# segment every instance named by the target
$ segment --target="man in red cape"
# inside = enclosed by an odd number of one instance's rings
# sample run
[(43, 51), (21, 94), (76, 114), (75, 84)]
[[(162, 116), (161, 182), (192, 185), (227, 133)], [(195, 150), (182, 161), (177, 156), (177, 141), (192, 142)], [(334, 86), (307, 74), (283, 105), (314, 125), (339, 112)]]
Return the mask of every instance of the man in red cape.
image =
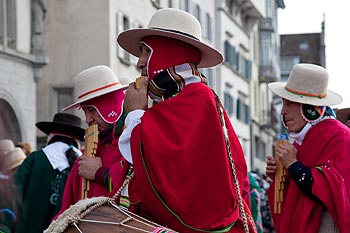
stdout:
[[(255, 226), (249, 210), (249, 183), (246, 163), (241, 146), (237, 137), (219, 99), (207, 85), (205, 77), (198, 71), (198, 67), (210, 67), (222, 63), (223, 57), (218, 51), (200, 41), (201, 27), (195, 17), (183, 11), (175, 9), (162, 9), (153, 15), (147, 29), (132, 29), (119, 34), (118, 43), (126, 50), (139, 58), (137, 65), (144, 79), (140, 90), (130, 85), (125, 96), (124, 108), (128, 114), (125, 121), (126, 128), (119, 140), (120, 150), (125, 158), (134, 165), (135, 179), (131, 181), (128, 189), (132, 208), (138, 214), (180, 232), (255, 232)], [(147, 108), (147, 93), (155, 103), (152, 107)]]
[[(288, 131), (293, 143), (283, 143), (275, 148), (275, 155), (288, 170), (284, 183), (282, 207), (280, 212), (273, 215), (276, 231), (282, 233), (287, 232), (296, 233), (305, 232), (350, 233), (350, 132), (348, 128), (335, 118), (335, 114), (329, 105), (339, 104), (343, 99), (337, 94), (327, 90), (328, 78), (328, 72), (322, 67), (311, 64), (298, 64), (293, 68), (287, 83), (277, 82), (268, 85), (272, 91), (283, 99), (283, 106), (281, 112), (282, 120)], [(274, 178), (276, 167), (275, 159), (268, 156), (266, 173), (270, 178)], [(275, 199), (274, 183), (272, 183), (268, 192), (270, 204), (274, 210)]]
[[(79, 73), (74, 80), (75, 88), (77, 95), (77, 101), (63, 109), (64, 110), (79, 108), (84, 111), (86, 122), (89, 126), (96, 124), (98, 128), (98, 136), (97, 147), (94, 157), (84, 156), (80, 157), (75, 163), (68, 177), (63, 196), (62, 203), (62, 207), (56, 218), (64, 211), (81, 199), (102, 196), (114, 195), (111, 192), (113, 188), (119, 188), (122, 184), (129, 168), (129, 164), (120, 153), (118, 146), (118, 141), (124, 126), (125, 113), (123, 114), (124, 89), (128, 86), (122, 85), (110, 67), (103, 65), (97, 65), (89, 68)], [(86, 197), (82, 196), (82, 178), (89, 180), (89, 190)]]

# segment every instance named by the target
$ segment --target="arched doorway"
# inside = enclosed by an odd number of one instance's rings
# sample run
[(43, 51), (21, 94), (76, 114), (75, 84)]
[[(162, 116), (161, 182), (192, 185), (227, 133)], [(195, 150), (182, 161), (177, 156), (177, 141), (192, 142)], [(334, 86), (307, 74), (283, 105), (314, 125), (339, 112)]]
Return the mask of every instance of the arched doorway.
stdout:
[(12, 108), (8, 103), (6, 100), (0, 98), (0, 110), (1, 108), (0, 115), (0, 139), (10, 139), (15, 143), (16, 143), (22, 140), (21, 133), (18, 121), (15, 113)]

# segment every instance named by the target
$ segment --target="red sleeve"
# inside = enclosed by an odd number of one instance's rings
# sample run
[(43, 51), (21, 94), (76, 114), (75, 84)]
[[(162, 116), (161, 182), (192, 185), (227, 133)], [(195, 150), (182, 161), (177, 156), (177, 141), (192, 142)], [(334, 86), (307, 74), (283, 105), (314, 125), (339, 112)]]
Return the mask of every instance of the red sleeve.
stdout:
[(110, 169), (102, 166), (103, 167), (98, 168), (98, 169), (95, 174), (95, 181), (100, 184), (107, 188), (108, 190), (108, 180), (109, 180), (108, 178)]
[(122, 185), (125, 178), (129, 169), (130, 165), (123, 157), (121, 160), (113, 165), (109, 171), (108, 180), (111, 186), (109, 187), (109, 191), (111, 191), (110, 196), (113, 196), (119, 189), (121, 185)]

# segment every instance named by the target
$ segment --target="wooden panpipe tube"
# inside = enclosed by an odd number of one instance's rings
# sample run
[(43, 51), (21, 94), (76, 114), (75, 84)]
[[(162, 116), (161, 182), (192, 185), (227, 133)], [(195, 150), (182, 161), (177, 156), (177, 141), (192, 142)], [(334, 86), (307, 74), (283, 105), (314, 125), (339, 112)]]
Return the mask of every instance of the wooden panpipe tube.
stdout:
[[(285, 168), (276, 155), (275, 157), (276, 165), (276, 169), (274, 183), (274, 213), (278, 213), (277, 214), (281, 213), (283, 198), (284, 184), (285, 182), (286, 170)], [(280, 139), (275, 141), (275, 147), (277, 147), (282, 143), (288, 143), (288, 135), (284, 134), (280, 134)]]
[(136, 78), (134, 85), (135, 89), (140, 89), (141, 88), (144, 77), (143, 76), (139, 76), (141, 77)]
[[(90, 126), (85, 130), (85, 146), (84, 155), (90, 157), (95, 157), (96, 153), (98, 138), (98, 125), (96, 124), (94, 124)], [(88, 197), (88, 194), (90, 190), (90, 184), (89, 180), (83, 177), (82, 176), (81, 193), (81, 199), (84, 199)]]

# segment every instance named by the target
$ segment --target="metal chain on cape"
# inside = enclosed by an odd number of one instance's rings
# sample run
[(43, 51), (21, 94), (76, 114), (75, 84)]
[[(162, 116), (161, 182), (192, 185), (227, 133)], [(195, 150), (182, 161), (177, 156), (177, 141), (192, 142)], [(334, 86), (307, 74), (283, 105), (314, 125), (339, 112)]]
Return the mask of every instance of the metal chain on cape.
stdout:
[(223, 128), (225, 140), (226, 148), (231, 166), (231, 168), (233, 176), (235, 189), (238, 197), (238, 202), (240, 215), (243, 221), (243, 222), (245, 233), (249, 233), (249, 228), (248, 224), (247, 215), (245, 211), (242, 197), (238, 179), (236, 171), (232, 154), (231, 149), (230, 143), (223, 113), (222, 105), (220, 100), (216, 93), (215, 93), (213, 89), (212, 91), (214, 94), (216, 102), (216, 105), (217, 111), (219, 115), (221, 124)]

